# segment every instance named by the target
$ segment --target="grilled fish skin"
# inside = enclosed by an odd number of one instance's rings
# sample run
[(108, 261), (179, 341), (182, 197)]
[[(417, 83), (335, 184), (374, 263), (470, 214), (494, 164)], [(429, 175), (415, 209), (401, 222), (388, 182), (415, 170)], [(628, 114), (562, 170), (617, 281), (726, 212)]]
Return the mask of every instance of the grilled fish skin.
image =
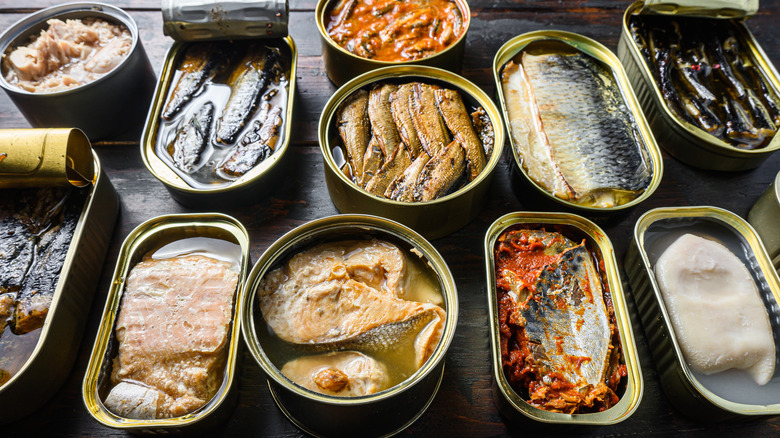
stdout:
[(410, 110), (413, 123), (422, 146), (429, 156), (433, 157), (441, 150), (451, 142), (444, 122), (437, 108), (434, 90), (439, 87), (422, 83), (413, 83), (413, 92), (410, 98)]
[(253, 168), (260, 162), (266, 159), (274, 152), (279, 136), (280, 127), (282, 124), (281, 107), (273, 107), (269, 112), (264, 122), (260, 126), (259, 122), (255, 122), (255, 128), (242, 139), (241, 143), (220, 167), (221, 171), (233, 177), (240, 177)]
[(191, 173), (195, 168), (209, 140), (214, 113), (214, 105), (210, 102), (205, 102), (196, 113), (179, 128), (174, 139), (168, 146), (167, 150), (173, 159), (175, 166), (184, 172)]
[(401, 141), (400, 136), (392, 115), (390, 100), (390, 95), (397, 90), (397, 86), (387, 83), (375, 84), (372, 88), (369, 96), (368, 113), (373, 133), (384, 156), (389, 157), (394, 153), (395, 149)]
[(378, 196), (384, 196), (386, 190), (390, 183), (403, 173), (403, 171), (411, 165), (411, 160), (408, 153), (401, 143), (396, 148), (393, 154), (387, 159), (385, 163), (376, 175), (368, 181), (365, 188), (368, 192)]
[(434, 91), (437, 104), (447, 126), (455, 138), (461, 145), (464, 149), (468, 160), (469, 181), (476, 179), (479, 174), (485, 168), (485, 157), (482, 148), (482, 144), (475, 131), (472, 125), (470, 116), (466, 109), (459, 92), (449, 89), (439, 88)]
[(372, 136), (367, 148), (363, 161), (363, 176), (361, 181), (357, 183), (363, 187), (380, 171), (384, 164), (384, 156), (377, 140), (375, 136)]
[(423, 152), (412, 162), (412, 164), (405, 169), (402, 174), (392, 181), (385, 192), (385, 197), (402, 202), (414, 202), (414, 191), (420, 174), (430, 159), (427, 153)]
[(397, 90), (390, 95), (391, 111), (392, 116), (400, 136), (407, 148), (413, 159), (417, 158), (423, 150), (423, 148), (417, 133), (410, 110), (410, 99), (412, 99), (413, 87), (413, 83), (407, 83), (399, 86)]
[(487, 160), (492, 154), (495, 140), (493, 126), (491, 121), (484, 108), (478, 107), (471, 115), (473, 125), (478, 134), (482, 144), (486, 158)]
[(279, 53), (260, 44), (252, 44), (248, 49), (228, 80), (231, 89), (231, 93), (221, 116), (218, 120), (216, 130), (216, 141), (225, 144), (233, 143), (236, 136), (252, 116), (267, 85), (271, 76), (271, 71)]
[(179, 68), (182, 73), (174, 88), (162, 114), (163, 120), (170, 120), (184, 107), (209, 79), (215, 75), (220, 65), (226, 64), (219, 45), (212, 43), (197, 43), (190, 46), (186, 52)]
[(457, 141), (453, 141), (427, 162), (419, 176), (414, 191), (414, 200), (418, 202), (423, 202), (432, 200), (442, 196), (449, 192), (462, 177), (466, 169), (466, 155), (464, 149), (459, 145)]
[[(589, 56), (582, 54), (563, 55), (559, 54), (532, 55), (525, 51), (522, 56), (522, 63), (537, 105), (544, 132), (553, 150), (552, 158), (556, 161), (567, 184), (575, 191), (578, 201), (601, 207), (610, 207), (620, 203), (625, 198), (632, 199), (639, 195), (650, 183), (652, 172), (645, 148), (638, 141), (630, 112), (623, 101), (610, 73)], [(564, 96), (560, 90), (569, 90)]]
[(362, 181), (364, 168), (363, 160), (370, 138), (370, 127), (368, 115), (368, 106), (369, 96), (367, 91), (363, 90), (358, 90), (346, 99), (341, 105), (337, 112), (338, 124), (338, 130), (346, 150), (348, 159), (352, 169), (352, 173), (356, 182)]

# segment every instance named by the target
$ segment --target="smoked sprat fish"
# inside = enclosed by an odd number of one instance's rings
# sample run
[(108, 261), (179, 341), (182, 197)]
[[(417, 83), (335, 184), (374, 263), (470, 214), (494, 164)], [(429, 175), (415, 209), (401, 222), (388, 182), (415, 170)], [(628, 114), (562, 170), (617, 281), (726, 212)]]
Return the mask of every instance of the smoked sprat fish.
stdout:
[(652, 164), (647, 150), (638, 133), (631, 115), (610, 72), (589, 55), (552, 53), (536, 55), (522, 53), (503, 67), (502, 82), (512, 136), (519, 156), (530, 178), (557, 197), (587, 206), (610, 208), (625, 203), (640, 196), (649, 185), (653, 174)]
[(199, 92), (207, 81), (215, 74), (217, 69), (224, 61), (222, 52), (223, 46), (211, 43), (191, 45), (186, 52), (179, 68), (181, 74), (166, 104), (162, 114), (163, 119), (170, 120), (187, 104), (192, 100), (193, 96)]
[(578, 244), (559, 233), (520, 228), (507, 230), (499, 236), (494, 252), (501, 343), (502, 365), (507, 379), (517, 392), (531, 404), (544, 410), (567, 413), (599, 412), (612, 406), (618, 401), (616, 390), (626, 367), (620, 364), (620, 346), (611, 302), (604, 288), (598, 266), (584, 242)]
[(395, 84), (379, 82), (372, 85), (370, 93), (364, 89), (356, 91), (342, 102), (335, 115), (337, 126), (348, 161), (342, 171), (355, 183), (374, 195), (402, 202), (426, 202), (446, 195), (479, 176), (486, 166), (486, 156), (493, 153), (493, 128), (489, 118), (482, 107), (468, 108), (459, 91), (421, 82)]

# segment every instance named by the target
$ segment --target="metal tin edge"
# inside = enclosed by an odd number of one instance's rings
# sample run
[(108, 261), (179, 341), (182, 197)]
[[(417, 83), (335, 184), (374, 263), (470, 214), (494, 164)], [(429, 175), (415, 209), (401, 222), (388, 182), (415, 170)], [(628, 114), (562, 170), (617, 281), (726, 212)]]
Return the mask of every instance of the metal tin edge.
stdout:
[[(644, 389), (642, 374), (626, 299), (619, 276), (617, 263), (611, 242), (602, 229), (588, 219), (574, 214), (560, 213), (515, 212), (507, 214), (497, 219), (487, 230), (484, 241), (486, 270), (486, 278), (493, 374), (498, 390), (510, 406), (525, 417), (543, 423), (565, 425), (607, 425), (619, 423), (633, 414), (640, 404)], [(498, 327), (498, 316), (493, 249), (500, 233), (515, 224), (538, 224), (561, 225), (572, 227), (587, 235), (599, 250), (603, 260), (615, 312), (616, 323), (619, 328), (624, 360), (627, 370), (626, 390), (617, 404), (603, 412), (582, 414), (567, 414), (544, 411), (529, 404), (518, 395), (506, 380), (501, 363), (501, 357)]]
[[(739, 149), (707, 133), (673, 114), (664, 101), (652, 73), (639, 50), (628, 28), (628, 21), (641, 7), (643, 0), (637, 0), (628, 7), (624, 13), (622, 20), (622, 26), (618, 49), (619, 58), (624, 65), (628, 62), (632, 62), (632, 67), (639, 72), (639, 77), (630, 76), (631, 83), (638, 89), (637, 83), (643, 83), (647, 91), (649, 102), (657, 111), (664, 127), (695, 147), (702, 150), (726, 159), (743, 158), (758, 160), (755, 164), (738, 167), (731, 169), (718, 167), (713, 170), (742, 170), (756, 167), (769, 155), (780, 148), (780, 135), (776, 134), (769, 144), (762, 148), (751, 150), (745, 150)], [(780, 96), (780, 76), (753, 35), (743, 21), (735, 23), (744, 43), (753, 60), (763, 73), (768, 86), (772, 87), (776, 95)]]
[(750, 416), (780, 415), (780, 403), (769, 405), (754, 405), (732, 402), (712, 393), (695, 378), (685, 362), (651, 266), (645, 247), (645, 233), (652, 224), (660, 220), (682, 218), (714, 220), (730, 228), (750, 246), (776, 303), (780, 305), (780, 280), (769, 259), (761, 241), (750, 224), (737, 215), (722, 208), (706, 206), (691, 206), (687, 207), (662, 207), (649, 210), (637, 220), (625, 265), (643, 324), (664, 390), (669, 400), (681, 411), (689, 415), (712, 420), (715, 414), (718, 421)]
[[(98, 330), (82, 384), (82, 396), (85, 408), (96, 421), (109, 427), (137, 432), (168, 433), (175, 431), (191, 431), (209, 423), (210, 418), (220, 413), (225, 414), (226, 401), (237, 383), (237, 360), (240, 353), (241, 321), (239, 317), (242, 306), (241, 288), (246, 279), (249, 263), (249, 236), (244, 226), (233, 217), (218, 213), (190, 213), (165, 215), (150, 219), (136, 227), (125, 239), (120, 250)], [(142, 256), (145, 249), (158, 243), (175, 241), (187, 237), (201, 236), (209, 229), (216, 230), (232, 238), (242, 249), (241, 272), (234, 296), (232, 325), (222, 385), (213, 398), (197, 411), (180, 417), (166, 419), (144, 420), (122, 418), (107, 410), (98, 397), (98, 384), (109, 343), (113, 334), (127, 275), (132, 267), (133, 259)]]
[[(411, 66), (394, 66), (373, 70), (356, 77), (339, 88), (330, 98), (323, 109), (318, 124), (318, 134), (319, 144), (325, 166), (326, 177), (331, 177), (340, 183), (340, 193), (336, 194), (329, 188), (331, 198), (337, 203), (337, 198), (347, 199), (352, 197), (357, 205), (380, 204), (399, 210), (395, 213), (381, 213), (402, 222), (401, 217), (413, 216), (424, 209), (436, 208), (458, 202), (458, 196), (479, 192), (480, 188), (487, 189), (496, 167), (502, 156), (505, 139), (505, 131), (502, 117), (492, 100), (477, 86), (463, 77), (449, 71), (429, 66), (409, 65)], [(493, 124), (494, 140), (493, 152), (481, 173), (475, 179), (456, 191), (445, 196), (431, 201), (408, 203), (378, 197), (366, 191), (347, 178), (337, 166), (331, 154), (332, 149), (328, 135), (329, 126), (341, 102), (358, 89), (380, 80), (406, 78), (406, 77), (427, 79), (445, 82), (469, 95), (483, 107)], [(446, 235), (465, 225), (478, 213), (478, 209), (462, 215), (462, 223), (443, 227), (437, 224), (437, 232), (422, 232), (425, 236), (431, 238)]]
[[(316, 219), (299, 226), (283, 235), (268, 247), (254, 265), (242, 289), (243, 303), (241, 314), (243, 336), (248, 349), (269, 380), (269, 384), (275, 385), (292, 394), (323, 406), (350, 407), (359, 407), (390, 398), (408, 391), (419, 382), (435, 376), (435, 370), (443, 365), (446, 353), (452, 341), (457, 323), (459, 307), (457, 288), (449, 268), (440, 253), (423, 237), (413, 230), (399, 223), (382, 217), (356, 214), (352, 215), (344, 214)], [(272, 363), (263, 350), (255, 329), (253, 304), (259, 283), (268, 271), (279, 261), (289, 255), (289, 251), (301, 241), (311, 239), (337, 231), (352, 229), (359, 232), (386, 234), (405, 242), (417, 249), (424, 255), (433, 271), (438, 275), (443, 289), (442, 294), (445, 301), (446, 319), (442, 337), (434, 351), (425, 363), (413, 374), (402, 382), (382, 392), (372, 395), (354, 398), (330, 396), (313, 392), (298, 386), (282, 375), (279, 369)]]
[[(116, 191), (103, 170), (97, 154), (92, 151), (95, 172), (92, 191), (87, 199), (63, 264), (49, 310), (35, 348), (21, 369), (0, 388), (0, 423), (7, 423), (30, 413), (49, 400), (59, 389), (70, 373), (80, 345), (89, 310), (100, 278), (100, 272), (95, 272), (94, 266), (102, 266), (113, 232), (119, 208), (119, 202)], [(53, 363), (59, 364), (52, 372), (49, 365)]]
[(762, 194), (750, 210), (747, 217), (748, 222), (752, 225), (762, 241), (768, 254), (771, 259), (776, 270), (780, 270), (780, 234), (777, 223), (780, 218), (780, 173), (779, 171), (773, 181)]
[[(528, 182), (547, 198), (572, 209), (587, 213), (605, 213), (628, 209), (638, 204), (651, 196), (660, 184), (663, 174), (663, 160), (659, 148), (622, 64), (615, 54), (599, 42), (578, 34), (565, 31), (547, 30), (539, 30), (525, 33), (512, 38), (499, 48), (493, 60), (493, 73), (501, 114), (507, 128), (509, 143), (516, 168)], [(524, 168), (509, 128), (510, 124), (501, 78), (501, 71), (504, 65), (527, 45), (544, 40), (551, 40), (566, 44), (583, 53), (589, 55), (609, 67), (625, 103), (634, 117), (635, 124), (653, 164), (653, 176), (648, 186), (640, 196), (627, 203), (608, 208), (589, 207), (558, 198), (533, 180)]]
[(291, 35), (279, 39), (287, 44), (291, 54), (287, 106), (285, 114), (283, 140), (275, 152), (244, 175), (227, 186), (211, 189), (197, 189), (190, 186), (163, 162), (155, 153), (156, 141), (160, 118), (161, 109), (164, 103), (175, 72), (175, 62), (186, 45), (200, 42), (176, 42), (169, 49), (164, 59), (161, 74), (151, 103), (140, 143), (140, 153), (145, 166), (153, 176), (159, 180), (173, 193), (180, 194), (184, 199), (207, 196), (216, 198), (226, 193), (244, 190), (279, 166), (290, 147), (290, 140), (293, 115), (294, 99), (296, 92), (298, 49)]

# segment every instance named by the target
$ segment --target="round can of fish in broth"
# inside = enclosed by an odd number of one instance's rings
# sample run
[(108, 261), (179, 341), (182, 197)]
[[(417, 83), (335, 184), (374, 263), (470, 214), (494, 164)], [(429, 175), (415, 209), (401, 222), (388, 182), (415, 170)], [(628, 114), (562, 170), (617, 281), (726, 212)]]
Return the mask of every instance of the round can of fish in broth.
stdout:
[[(361, 57), (348, 43), (346, 48), (335, 41), (329, 34), (333, 24), (330, 17), (333, 9), (342, 8), (342, 12), (333, 21), (348, 17), (350, 11), (356, 7), (358, 0), (319, 0), (315, 10), (315, 17), (321, 40), (323, 60), (328, 78), (336, 85), (340, 86), (355, 77), (371, 70), (394, 65), (424, 65), (436, 67), (456, 72), (460, 71), (466, 44), (466, 36), (470, 23), (470, 9), (466, 0), (452, 0), (458, 11), (460, 32), (451, 43), (438, 52), (429, 54), (416, 59), (402, 60), (382, 60), (365, 53)], [(391, 14), (385, 14), (393, 8), (393, 3), (401, 4), (406, 3), (395, 0), (388, 0), (369, 8), (362, 7), (378, 19)], [(394, 43), (398, 35), (395, 22), (400, 22), (402, 18), (392, 19), (388, 21), (381, 39)], [(431, 23), (423, 23), (422, 29), (430, 29), (430, 34), (439, 32), (443, 25), (439, 19), (432, 19)], [(421, 6), (414, 2), (407, 2), (412, 7)], [(424, 22), (429, 18), (419, 17)]]
[(177, 41), (197, 41), (242, 38), (282, 38), (288, 35), (288, 0), (264, 0), (260, 1), (236, 0), (225, 2), (210, 0), (163, 0), (161, 6), (163, 18), (163, 32)]
[[(136, 24), (130, 15), (117, 7), (96, 2), (66, 4), (43, 9), (20, 20), (7, 29), (0, 37), (0, 51), (3, 55), (2, 77), (0, 85), (33, 127), (77, 127), (86, 133), (90, 140), (121, 139), (136, 140), (140, 134), (156, 80), (155, 75), (141, 42)], [(69, 39), (67, 27), (72, 23), (89, 22), (101, 20), (129, 33), (129, 46), (121, 46), (116, 54), (106, 52), (107, 48), (94, 51), (94, 60), (83, 64), (87, 79), (76, 86), (67, 85), (72, 78), (62, 78), (62, 87), (32, 91), (9, 82), (9, 65), (12, 52), (23, 46), (43, 37), (42, 33), (52, 25), (64, 26), (63, 31)], [(32, 82), (46, 86), (46, 78), (39, 78), (33, 73)], [(115, 56), (122, 56), (121, 61), (108, 61)], [(110, 71), (104, 72), (105, 65), (114, 65)], [(81, 44), (76, 36), (73, 42), (77, 45)], [(88, 75), (90, 68), (96, 74)], [(56, 24), (50, 20), (60, 20)]]
[[(496, 105), (480, 88), (459, 75), (433, 67), (421, 66), (396, 66), (370, 71), (352, 80), (337, 90), (325, 106), (319, 121), (318, 136), (324, 163), (326, 183), (333, 203), (343, 213), (360, 213), (381, 216), (400, 222), (430, 239), (445, 236), (463, 227), (478, 215), (486, 201), (494, 170), (500, 160), (504, 143), (504, 126)], [(438, 135), (422, 134), (425, 126), (438, 131)], [(464, 148), (465, 154), (450, 147)], [(368, 140), (373, 136), (377, 138), (376, 143)]]
[[(363, 215), (338, 215), (312, 221), (291, 231), (272, 244), (262, 255), (252, 269), (242, 293), (241, 319), (243, 335), (250, 352), (267, 375), (271, 393), (282, 412), (300, 429), (315, 436), (387, 436), (400, 432), (422, 415), (432, 401), (442, 380), (445, 355), (454, 335), (458, 311), (458, 298), (455, 284), (448, 267), (434, 247), (414, 231), (388, 219)], [(382, 260), (388, 271), (387, 284), (396, 284), (394, 262), (401, 253), (409, 270), (401, 282), (414, 278), (415, 290), (436, 291), (431, 295), (403, 294), (404, 298), (380, 299), (380, 295), (390, 291), (362, 276), (354, 263), (364, 266)], [(301, 282), (301, 288), (288, 288), (277, 281), (281, 272), (288, 272), (291, 281)], [(369, 301), (375, 304), (360, 311), (360, 321), (352, 319), (354, 309), (360, 309)], [(410, 350), (414, 352), (413, 360), (420, 368), (407, 370)], [(406, 317), (397, 312), (401, 308), (414, 309)], [(433, 332), (441, 336), (429, 338), (424, 334)], [(278, 285), (280, 293), (267, 294)], [(422, 348), (407, 349), (419, 342)], [(342, 377), (346, 386), (337, 384)], [(355, 321), (354, 327), (344, 321)], [(378, 325), (365, 324), (376, 320)], [(431, 319), (422, 315), (437, 315)], [(335, 284), (338, 290), (328, 288)]]

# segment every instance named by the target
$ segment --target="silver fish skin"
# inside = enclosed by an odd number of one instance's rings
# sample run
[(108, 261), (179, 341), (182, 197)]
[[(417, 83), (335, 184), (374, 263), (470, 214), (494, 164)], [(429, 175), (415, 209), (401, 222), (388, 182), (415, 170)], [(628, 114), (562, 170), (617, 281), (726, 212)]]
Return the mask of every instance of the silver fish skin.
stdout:
[(622, 192), (641, 192), (648, 186), (652, 177), (652, 169), (646, 148), (638, 140), (631, 115), (623, 100), (610, 72), (589, 56), (582, 54), (554, 54), (532, 55), (526, 52), (522, 56), (522, 64), (536, 103), (545, 135), (552, 148), (552, 157), (556, 162), (566, 182), (574, 191), (579, 200), (590, 199), (595, 206), (609, 207), (618, 203)]
[(406, 147), (413, 159), (417, 158), (423, 150), (422, 146), (412, 119), (410, 108), (410, 101), (413, 91), (413, 83), (407, 83), (399, 86), (397, 90), (390, 95), (391, 111), (392, 116), (400, 136)]
[(390, 183), (403, 173), (403, 171), (411, 165), (411, 160), (407, 151), (402, 145), (398, 145), (393, 154), (387, 159), (382, 167), (366, 185), (365, 189), (369, 192), (378, 196), (384, 196), (386, 190)]
[(466, 169), (466, 156), (464, 150), (457, 141), (453, 141), (429, 160), (418, 177), (417, 184), (414, 191), (414, 200), (418, 202), (423, 202), (432, 200), (445, 195), (463, 175)]
[(218, 120), (216, 131), (216, 139), (218, 143), (231, 144), (248, 120), (252, 117), (271, 76), (270, 71), (276, 59), (276, 51), (268, 49), (260, 44), (254, 44), (249, 49), (230, 76), (228, 83), (231, 88), (231, 93), (221, 116)]
[(410, 110), (413, 123), (422, 146), (429, 156), (433, 157), (441, 150), (450, 143), (450, 138), (443, 120), (438, 109), (434, 92), (437, 87), (432, 85), (421, 83), (413, 83), (413, 92), (410, 98)]
[(216, 72), (220, 63), (224, 62), (224, 57), (219, 50), (219, 46), (213, 43), (197, 43), (191, 45), (186, 52), (179, 68), (181, 74), (161, 115), (164, 120), (172, 120), (184, 106), (189, 103), (194, 95), (198, 93), (203, 86)]
[(168, 146), (168, 150), (177, 168), (187, 173), (191, 173), (200, 159), (201, 155), (209, 140), (214, 113), (214, 106), (210, 101), (201, 106), (195, 115), (184, 123), (180, 129), (178, 130), (172, 143)]
[(482, 148), (482, 144), (475, 131), (470, 116), (466, 109), (459, 92), (451, 89), (440, 88), (435, 90), (436, 101), (440, 111), (447, 126), (455, 138), (465, 150), (468, 161), (469, 181), (474, 180), (485, 167), (485, 157)]
[(238, 177), (243, 175), (254, 167), (259, 163), (267, 158), (274, 152), (279, 136), (280, 127), (282, 124), (281, 107), (275, 107), (269, 111), (265, 120), (261, 125), (256, 122), (256, 128), (244, 136), (240, 143), (224, 162), (220, 167), (220, 171), (234, 177)]
[(352, 175), (358, 183), (362, 181), (364, 165), (363, 162), (369, 142), (371, 133), (368, 115), (368, 109), (369, 95), (367, 91), (363, 90), (358, 90), (350, 96), (342, 103), (337, 111), (337, 121), (339, 133), (343, 142), (352, 171)]
[(397, 86), (386, 83), (381, 84), (376, 84), (372, 87), (369, 98), (368, 111), (370, 121), (373, 133), (384, 156), (388, 157), (392, 155), (401, 140), (400, 136), (392, 115), (390, 100), (390, 95), (397, 90)]

